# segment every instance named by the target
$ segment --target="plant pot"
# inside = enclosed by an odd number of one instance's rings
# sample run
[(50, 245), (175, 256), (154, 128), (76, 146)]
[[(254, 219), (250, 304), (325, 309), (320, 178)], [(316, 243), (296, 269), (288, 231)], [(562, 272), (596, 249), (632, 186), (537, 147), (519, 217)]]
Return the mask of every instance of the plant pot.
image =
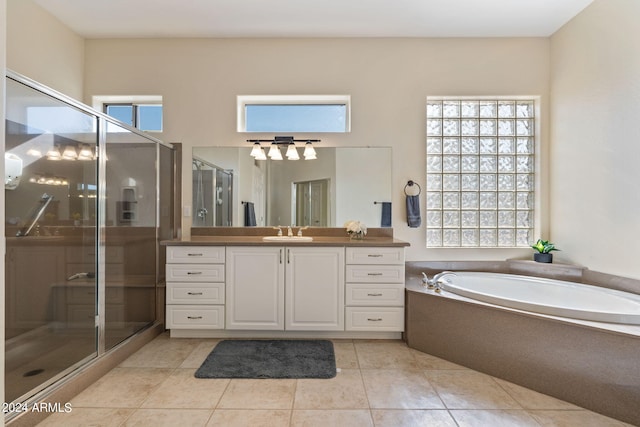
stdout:
[(553, 255), (552, 253), (534, 253), (534, 261), (544, 263), (552, 263)]

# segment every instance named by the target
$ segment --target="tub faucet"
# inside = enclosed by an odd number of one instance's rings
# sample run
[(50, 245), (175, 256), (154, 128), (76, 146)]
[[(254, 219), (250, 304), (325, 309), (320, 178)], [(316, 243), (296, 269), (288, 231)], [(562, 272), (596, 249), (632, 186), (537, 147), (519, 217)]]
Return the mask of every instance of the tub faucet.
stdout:
[(434, 288), (435, 288), (435, 292), (436, 292), (440, 293), (442, 288), (441, 286), (443, 282), (447, 282), (443, 279), (443, 276), (448, 275), (458, 276), (455, 272), (449, 271), (444, 271), (434, 275), (432, 279)]

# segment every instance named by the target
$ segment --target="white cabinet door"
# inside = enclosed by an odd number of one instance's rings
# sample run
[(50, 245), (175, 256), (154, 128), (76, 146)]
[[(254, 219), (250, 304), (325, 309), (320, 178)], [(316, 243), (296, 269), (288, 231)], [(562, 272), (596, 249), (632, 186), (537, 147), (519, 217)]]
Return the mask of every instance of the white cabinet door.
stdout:
[(263, 330), (284, 330), (284, 247), (228, 246), (226, 254), (226, 329)]
[(344, 268), (345, 251), (343, 247), (286, 247), (286, 289), (285, 330), (320, 330), (325, 331), (344, 330), (344, 297), (345, 293)]

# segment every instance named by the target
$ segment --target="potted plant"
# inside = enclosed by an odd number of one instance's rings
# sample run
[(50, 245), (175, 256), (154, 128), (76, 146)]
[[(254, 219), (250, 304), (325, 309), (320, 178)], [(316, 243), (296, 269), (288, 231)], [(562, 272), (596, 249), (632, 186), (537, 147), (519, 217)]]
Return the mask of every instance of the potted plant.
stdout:
[(550, 263), (552, 262), (553, 254), (550, 252), (560, 250), (555, 247), (555, 245), (546, 240), (538, 239), (535, 245), (530, 246), (536, 251), (534, 254), (534, 260), (537, 262)]

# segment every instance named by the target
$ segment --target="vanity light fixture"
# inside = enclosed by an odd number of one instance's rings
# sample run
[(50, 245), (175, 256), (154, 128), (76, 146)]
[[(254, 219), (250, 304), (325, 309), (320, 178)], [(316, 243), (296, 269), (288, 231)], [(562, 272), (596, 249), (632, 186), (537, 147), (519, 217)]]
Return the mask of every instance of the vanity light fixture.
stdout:
[(91, 148), (86, 144), (82, 144), (80, 151), (77, 156), (78, 160), (92, 160), (93, 158), (93, 154)]
[(270, 147), (268, 157), (274, 160), (281, 160), (283, 159), (280, 147), (282, 144), (287, 146), (286, 156), (288, 160), (299, 160), (300, 156), (295, 145), (296, 142), (304, 142), (305, 144), (304, 153), (303, 153), (305, 160), (310, 160), (317, 159), (316, 152), (312, 145), (312, 143), (321, 141), (317, 139), (296, 139), (292, 136), (275, 136), (274, 139), (268, 139), (264, 140), (260, 139), (250, 139), (246, 141), (254, 144), (250, 154), (253, 157), (257, 160), (266, 160), (267, 157), (264, 150), (261, 145), (261, 143), (270, 143)]

